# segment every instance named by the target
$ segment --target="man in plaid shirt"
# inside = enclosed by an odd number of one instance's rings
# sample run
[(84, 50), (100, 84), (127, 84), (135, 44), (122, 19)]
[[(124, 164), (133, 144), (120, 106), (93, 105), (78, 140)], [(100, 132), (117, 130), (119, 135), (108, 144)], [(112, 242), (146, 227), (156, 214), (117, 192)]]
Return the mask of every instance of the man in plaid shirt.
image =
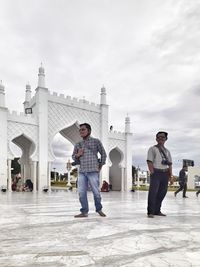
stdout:
[[(80, 135), (83, 140), (79, 142), (75, 145), (72, 157), (75, 162), (79, 161), (80, 167), (78, 179), (78, 186), (79, 198), (81, 205), (80, 214), (73, 216), (77, 218), (87, 217), (89, 209), (87, 196), (88, 182), (90, 186), (93, 193), (96, 211), (100, 216), (105, 217), (105, 215), (102, 210), (101, 197), (99, 187), (99, 174), (102, 167), (106, 161), (106, 153), (104, 148), (100, 140), (96, 138), (90, 137), (91, 131), (91, 127), (88, 123), (80, 124)], [(98, 152), (102, 156), (98, 160)]]

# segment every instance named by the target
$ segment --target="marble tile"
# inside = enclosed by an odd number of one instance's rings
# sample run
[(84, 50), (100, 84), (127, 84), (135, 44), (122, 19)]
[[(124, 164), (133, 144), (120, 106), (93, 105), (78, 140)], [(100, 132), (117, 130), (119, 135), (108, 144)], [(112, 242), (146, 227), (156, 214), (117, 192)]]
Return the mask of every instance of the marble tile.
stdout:
[(159, 267), (172, 266), (176, 267), (200, 266), (199, 260), (200, 250), (200, 198), (197, 198), (194, 192), (188, 192), (189, 199), (183, 199), (180, 194), (175, 198), (172, 192), (168, 193), (163, 203), (163, 211), (168, 217), (147, 218), (146, 213), (147, 192), (129, 192), (125, 193), (117, 192), (102, 193), (104, 211), (107, 215), (106, 219), (101, 217), (95, 212), (91, 191), (89, 195), (90, 212), (88, 218), (75, 219), (73, 216), (79, 212), (80, 207), (77, 192), (65, 191), (53, 191), (49, 193), (0, 193), (0, 234), (0, 267), (35, 266), (46, 266), (50, 267), (69, 266), (104, 266), (115, 267), (119, 266), (128, 267)]

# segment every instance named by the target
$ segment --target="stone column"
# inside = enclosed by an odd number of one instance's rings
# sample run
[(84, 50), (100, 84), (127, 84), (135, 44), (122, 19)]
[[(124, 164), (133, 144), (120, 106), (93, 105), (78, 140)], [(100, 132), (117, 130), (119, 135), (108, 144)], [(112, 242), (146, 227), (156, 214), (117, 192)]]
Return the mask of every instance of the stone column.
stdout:
[[(106, 91), (105, 87), (102, 87), (101, 90), (100, 106), (101, 110), (100, 121), (100, 133), (101, 141), (104, 147), (108, 158), (108, 106), (106, 102)], [(102, 168), (100, 175), (101, 175), (101, 184), (103, 179), (109, 183), (109, 167), (107, 162)]]
[(130, 118), (127, 116), (125, 119), (125, 166), (126, 170), (125, 174), (126, 186), (125, 190), (128, 191), (132, 189), (132, 133), (130, 131)]
[(33, 192), (36, 192), (37, 190), (37, 162), (35, 161), (33, 161)]
[(0, 127), (0, 188), (3, 186), (7, 186), (7, 145), (8, 147), (7, 140), (7, 121), (8, 111), (6, 107), (5, 106), (5, 94), (4, 87), (1, 82), (0, 85)]
[(51, 190), (51, 162), (48, 162), (48, 188), (50, 192)]
[(121, 190), (122, 192), (125, 191), (125, 182), (124, 179), (125, 181), (124, 177), (125, 178), (124, 174), (125, 168), (123, 167), (119, 168), (121, 169)]
[(38, 81), (38, 86), (36, 89), (35, 99), (36, 101), (36, 110), (38, 117), (38, 139), (39, 137), (38, 144), (39, 148), (38, 155), (39, 160), (38, 161), (38, 190), (41, 191), (48, 185), (48, 94), (49, 94), (48, 90), (45, 86), (45, 78), (44, 69), (42, 66), (39, 68)]
[(8, 162), (8, 182), (7, 187), (8, 191), (10, 191), (11, 193), (12, 189), (12, 184), (11, 169), (11, 159), (8, 159), (7, 164)]

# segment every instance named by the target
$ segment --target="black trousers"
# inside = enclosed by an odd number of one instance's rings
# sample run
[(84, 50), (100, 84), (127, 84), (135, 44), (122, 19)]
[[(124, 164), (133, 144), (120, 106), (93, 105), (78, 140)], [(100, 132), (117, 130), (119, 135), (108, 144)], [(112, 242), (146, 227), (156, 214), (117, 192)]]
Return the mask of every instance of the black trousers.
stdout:
[(162, 211), (161, 210), (162, 201), (166, 195), (168, 188), (168, 184), (169, 176), (168, 172), (155, 172), (151, 175), (150, 180), (150, 185), (148, 195), (148, 202), (147, 213), (150, 214), (157, 214)]
[(176, 194), (183, 190), (183, 197), (187, 196), (186, 195), (187, 187), (187, 183), (183, 183), (185, 182), (181, 183), (181, 181), (179, 184), (180, 186), (175, 193)]

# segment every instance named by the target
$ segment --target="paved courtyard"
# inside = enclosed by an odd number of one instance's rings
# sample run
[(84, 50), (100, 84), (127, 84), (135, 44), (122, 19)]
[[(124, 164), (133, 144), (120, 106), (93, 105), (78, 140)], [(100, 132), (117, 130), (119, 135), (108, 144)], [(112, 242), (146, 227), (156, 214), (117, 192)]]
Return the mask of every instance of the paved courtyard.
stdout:
[(106, 219), (101, 217), (94, 211), (92, 195), (89, 191), (89, 198), (91, 211), (88, 218), (75, 219), (73, 215), (79, 213), (80, 208), (77, 193), (68, 191), (53, 191), (55, 192), (37, 194), (27, 192), (21, 193), (0, 193), (0, 245), (0, 267), (19, 266), (29, 267), (36, 266), (46, 266), (51, 267), (68, 266), (72, 267), (85, 266), (120, 266), (127, 267), (178, 266), (182, 267), (195, 266), (200, 266), (200, 198), (196, 197), (194, 192), (188, 192), (189, 199), (183, 199), (180, 192), (175, 199), (172, 192), (169, 192), (163, 204), (163, 212), (167, 213), (167, 217), (156, 217), (152, 219), (146, 217), (146, 204), (147, 192), (132, 192), (124, 193), (116, 192), (102, 193), (104, 210), (107, 215)]

